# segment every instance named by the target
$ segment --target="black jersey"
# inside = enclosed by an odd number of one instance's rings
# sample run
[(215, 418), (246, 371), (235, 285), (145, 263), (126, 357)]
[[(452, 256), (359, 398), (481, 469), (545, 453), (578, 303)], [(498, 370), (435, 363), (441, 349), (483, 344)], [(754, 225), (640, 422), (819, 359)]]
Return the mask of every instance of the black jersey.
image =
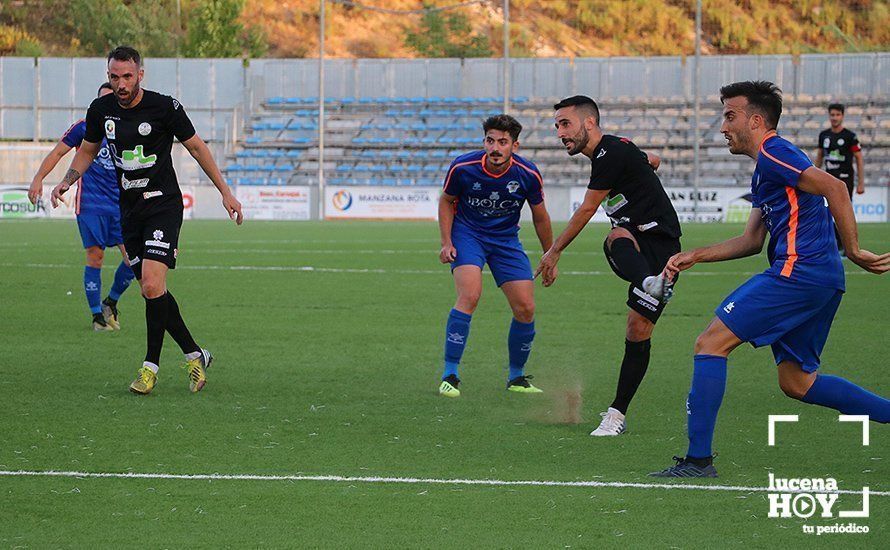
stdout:
[(94, 100), (87, 111), (85, 140), (94, 143), (100, 143), (105, 137), (115, 165), (120, 191), (120, 203), (122, 216), (139, 215), (162, 210), (183, 208), (181, 192), (172, 163), (171, 150), (174, 138), (184, 141), (194, 136), (196, 132), (184, 109), (175, 98), (143, 89), (143, 97), (135, 107), (127, 109), (120, 107), (114, 94), (108, 94)]
[(853, 174), (853, 154), (861, 149), (856, 134), (845, 128), (836, 133), (829, 129), (823, 130), (819, 135), (818, 147), (822, 150), (825, 161), (825, 170), (832, 175), (842, 179), (851, 178)]
[(678, 216), (658, 177), (648, 161), (647, 155), (635, 146), (630, 140), (610, 135), (604, 135), (593, 153), (591, 175), (588, 188), (594, 190), (610, 190), (607, 199), (602, 203), (606, 213), (612, 221), (612, 226), (620, 226), (639, 232), (666, 235), (678, 239), (681, 235)]

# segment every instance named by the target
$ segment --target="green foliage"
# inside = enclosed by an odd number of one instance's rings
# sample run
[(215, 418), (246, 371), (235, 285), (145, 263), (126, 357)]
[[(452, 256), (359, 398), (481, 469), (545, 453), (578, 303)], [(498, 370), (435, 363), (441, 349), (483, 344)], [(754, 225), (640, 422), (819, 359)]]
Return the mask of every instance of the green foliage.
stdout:
[(152, 2), (126, 2), (122, 0), (71, 0), (66, 7), (71, 35), (79, 39), (81, 51), (86, 55), (103, 56), (114, 47), (124, 44), (136, 47), (144, 56), (157, 57), (176, 56), (178, 49), (178, 41), (175, 0), (160, 0)]
[(201, 0), (190, 15), (189, 20), (187, 39), (183, 52), (188, 57), (258, 57), (263, 55), (268, 47), (261, 31), (253, 27), (247, 29), (238, 19), (244, 7), (244, 0)]
[[(485, 57), (493, 55), (486, 36), (473, 33), (469, 20), (466, 16), (459, 12), (427, 11), (422, 17), (420, 25), (416, 32), (408, 31), (406, 35), (405, 44), (417, 52), (420, 56), (427, 57), (454, 58)], [(429, 3), (423, 3), (426, 8), (433, 7)]]
[(0, 55), (12, 55), (28, 57), (37, 57), (42, 55), (42, 48), (38, 39), (26, 32), (16, 27), (0, 24)]

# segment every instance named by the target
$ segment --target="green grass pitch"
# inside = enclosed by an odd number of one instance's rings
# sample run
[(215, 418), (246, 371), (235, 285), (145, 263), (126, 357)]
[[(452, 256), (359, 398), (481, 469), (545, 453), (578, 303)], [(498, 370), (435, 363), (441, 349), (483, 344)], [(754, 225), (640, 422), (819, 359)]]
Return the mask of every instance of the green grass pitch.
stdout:
[[(601, 253), (605, 226), (589, 226), (562, 257), (561, 277), (553, 288), (536, 287), (538, 335), (528, 368), (544, 395), (506, 393), (506, 335), (511, 314), (488, 273), (462, 365), (462, 398), (450, 401), (437, 396), (445, 319), (455, 297), (448, 269), (437, 262), (438, 232), (434, 223), (261, 223), (185, 222), (178, 265), (168, 281), (198, 342), (217, 356), (204, 392), (191, 396), (175, 342), (166, 338), (158, 386), (149, 397), (137, 397), (126, 391), (144, 354), (144, 306), (135, 286), (121, 298), (122, 332), (92, 333), (82, 288), (83, 254), (73, 221), (0, 222), (0, 470), (189, 474), (318, 475), (652, 483), (646, 473), (668, 466), (672, 455), (685, 452), (685, 399), (691, 376), (693, 342), (724, 295), (767, 264), (764, 256), (696, 267), (679, 281), (675, 297), (654, 333), (651, 369), (629, 411), (627, 435), (599, 440), (587, 436), (612, 398), (624, 343), (626, 285), (611, 273)], [(846, 523), (845, 519), (770, 519), (765, 493), (625, 487), (502, 486), (308, 481), (52, 478), (0, 476), (0, 547), (530, 547), (792, 547), (809, 546), (888, 547), (888, 496), (871, 496), (868, 535), (805, 535), (801, 526)], [(858, 424), (839, 424), (836, 413), (788, 399), (779, 391), (769, 350), (744, 347), (734, 353), (715, 440), (720, 478), (710, 484), (765, 487), (769, 471), (780, 477), (835, 477), (842, 489), (890, 491), (890, 429), (872, 422), (870, 447), (861, 446)], [(890, 391), (888, 312), (890, 308), (890, 278), (868, 275), (846, 261), (848, 289), (823, 356), (823, 372), (838, 374), (886, 396)], [(739, 225), (686, 225), (683, 243), (687, 249), (740, 233)], [(862, 246), (882, 252), (890, 246), (890, 224), (860, 226)], [(767, 414), (800, 414), (799, 423), (779, 426), (779, 445), (767, 447)], [(530, 224), (521, 234), (534, 264), (541, 255)], [(119, 253), (107, 251), (103, 294), (107, 292)], [(861, 499), (842, 494), (837, 509), (856, 509)]]

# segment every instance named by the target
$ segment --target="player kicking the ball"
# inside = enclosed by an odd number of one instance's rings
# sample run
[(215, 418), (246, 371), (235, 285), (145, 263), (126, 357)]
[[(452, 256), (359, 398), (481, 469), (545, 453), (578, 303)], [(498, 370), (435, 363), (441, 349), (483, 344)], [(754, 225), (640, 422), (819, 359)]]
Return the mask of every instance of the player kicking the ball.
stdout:
[(535, 334), (534, 316), (535, 310), (533, 277), (530, 263), (518, 238), (520, 213), (524, 203), (529, 203), (537, 236), (544, 251), (552, 245), (552, 232), (550, 218), (544, 203), (541, 175), (535, 165), (516, 154), (522, 127), (516, 119), (507, 115), (497, 115), (483, 121), (484, 149), (459, 156), (450, 164), (439, 205), (439, 222), (441, 237), (440, 262), (451, 264), (458, 298), (448, 317), (445, 336), (444, 371), (439, 389), (440, 396), (453, 397), (460, 396), (458, 368), (468, 337), (472, 315), (476, 308), (482, 292), (482, 267), (487, 263), (497, 284), (505, 294), (513, 313), (507, 341), (509, 361), (508, 391), (524, 393), (541, 393), (540, 389), (532, 385), (524, 372)]
[(190, 390), (197, 393), (206, 383), (205, 371), (212, 359), (210, 353), (197, 345), (184, 322), (177, 303), (166, 284), (168, 270), (175, 268), (179, 235), (183, 214), (183, 200), (173, 167), (171, 153), (174, 136), (182, 143), (221, 193), (225, 209), (240, 225), (242, 221), (241, 206), (225, 183), (208, 147), (198, 135), (180, 103), (171, 97), (140, 88), (144, 72), (139, 53), (130, 47), (117, 47), (107, 57), (107, 74), (114, 93), (94, 100), (87, 111), (85, 133), (80, 147), (64, 180), (53, 191), (52, 200), (55, 207), (62, 196), (89, 166), (98, 152), (103, 138), (107, 141), (116, 170), (120, 188), (121, 229), (126, 252), (146, 303), (147, 349), (144, 361), (129, 389), (136, 394), (149, 394), (156, 384), (159, 361), (165, 331), (169, 332), (185, 354)]
[(744, 234), (724, 242), (675, 255), (664, 268), (670, 277), (700, 262), (717, 262), (755, 255), (761, 252), (767, 232), (770, 236), (768, 251), (770, 267), (732, 292), (715, 310), (716, 316), (695, 342), (693, 378), (686, 405), (689, 445), (685, 458), (675, 457), (676, 465), (650, 475), (660, 477), (718, 477), (712, 462), (712, 442), (717, 416), (726, 386), (728, 355), (745, 341), (756, 347), (771, 345), (781, 390), (789, 397), (854, 415), (868, 415), (873, 422), (890, 423), (890, 401), (839, 377), (816, 373), (820, 366), (820, 356), (845, 289), (844, 269), (835, 245), (833, 217), (849, 260), (876, 275), (890, 270), (890, 253), (878, 255), (859, 248), (854, 212), (844, 182), (814, 166), (805, 153), (776, 133), (782, 107), (781, 91), (772, 82), (736, 82), (721, 88), (723, 123), (721, 128), (731, 153), (746, 155), (757, 161), (752, 180), (752, 209)]
[(659, 164), (658, 157), (643, 152), (627, 139), (605, 134), (599, 126), (600, 112), (594, 100), (585, 96), (573, 96), (554, 105), (557, 134), (570, 155), (581, 153), (591, 159), (591, 176), (584, 200), (552, 247), (542, 258), (536, 273), (542, 273), (544, 286), (552, 286), (557, 276), (556, 266), (562, 252), (584, 228), (602, 203), (613, 225), (604, 243), (604, 250), (610, 266), (618, 276), (629, 283), (625, 349), (615, 397), (592, 436), (616, 436), (625, 432), (627, 409), (646, 373), (650, 359), (650, 339), (655, 326), (673, 292), (671, 281), (660, 275), (669, 257), (680, 251), (681, 232), (677, 215), (655, 171)]

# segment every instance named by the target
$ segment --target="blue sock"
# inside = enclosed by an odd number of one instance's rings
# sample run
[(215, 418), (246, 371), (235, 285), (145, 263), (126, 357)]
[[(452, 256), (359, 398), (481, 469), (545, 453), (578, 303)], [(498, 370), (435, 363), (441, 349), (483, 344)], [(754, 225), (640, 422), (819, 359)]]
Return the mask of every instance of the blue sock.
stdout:
[(727, 358), (710, 355), (694, 355), (694, 371), (691, 387), (687, 401), (687, 420), (689, 445), (686, 457), (695, 458), (706, 458), (712, 456), (712, 442), (718, 413), (725, 391), (727, 375)]
[(448, 317), (446, 328), (446, 336), (444, 352), (445, 368), (442, 378), (444, 379), (451, 375), (458, 376), (458, 367), (465, 347), (469, 332), (470, 327), (471, 315), (452, 309)]
[(535, 335), (535, 326), (534, 321), (527, 323), (522, 323), (514, 318), (511, 323), (508, 338), (509, 368), (509, 376), (508, 381), (523, 375), (524, 368), (530, 354), (533, 340)]
[(840, 377), (820, 374), (806, 394), (801, 400), (806, 403), (819, 405), (837, 410), (844, 414), (857, 415), (868, 415), (872, 421), (883, 423), (890, 423), (890, 400), (870, 392)]
[(123, 293), (135, 277), (131, 269), (122, 261), (115, 272), (113, 285), (108, 296), (111, 300), (118, 301)]
[(92, 314), (101, 313), (101, 269), (88, 266), (84, 266), (84, 288), (88, 304)]

